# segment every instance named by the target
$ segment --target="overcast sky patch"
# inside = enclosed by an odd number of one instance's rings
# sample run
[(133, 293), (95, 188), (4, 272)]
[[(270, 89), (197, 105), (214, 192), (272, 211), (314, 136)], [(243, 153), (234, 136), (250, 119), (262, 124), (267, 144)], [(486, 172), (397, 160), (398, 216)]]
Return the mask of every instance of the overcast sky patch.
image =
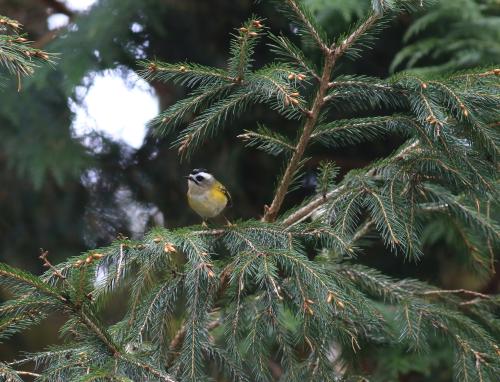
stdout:
[[(146, 124), (159, 113), (159, 102), (153, 88), (130, 69), (116, 69), (92, 73), (85, 77), (83, 84), (75, 90), (77, 101), (70, 99), (69, 104), (74, 116), (72, 127), (73, 134), (79, 138), (83, 138), (94, 133), (99, 133), (115, 141), (123, 142), (136, 149), (142, 146), (147, 130)], [(94, 142), (94, 139), (87, 142)]]

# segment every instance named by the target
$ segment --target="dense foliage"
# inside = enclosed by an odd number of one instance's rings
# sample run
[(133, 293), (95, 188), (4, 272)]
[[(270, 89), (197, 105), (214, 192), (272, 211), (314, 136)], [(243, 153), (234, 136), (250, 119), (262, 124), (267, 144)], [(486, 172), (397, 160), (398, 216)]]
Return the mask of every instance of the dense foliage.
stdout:
[[(68, 320), (61, 330), (65, 343), (1, 366), (0, 371), (10, 380), (21, 381), (20, 365), (35, 362), (37, 380), (161, 380), (165, 381), (226, 380), (395, 380), (400, 372), (417, 369), (431, 374), (444, 364), (448, 369), (452, 362), (455, 380), (494, 381), (500, 370), (499, 350), (498, 297), (464, 289), (444, 290), (414, 279), (395, 279), (358, 262), (356, 256), (370, 251), (381, 238), (388, 256), (399, 255), (416, 266), (424, 255), (421, 244), (422, 228), (431, 219), (444, 216), (460, 227), (464, 242), (469, 243), (469, 262), (480, 272), (493, 272), (500, 231), (494, 219), (499, 190), (496, 176), (498, 149), (498, 67), (488, 67), (444, 74), (398, 73), (388, 78), (337, 74), (338, 65), (348, 59), (359, 60), (362, 49), (369, 47), (385, 25), (399, 13), (421, 8), (421, 1), (373, 1), (369, 14), (343, 35), (332, 39), (300, 0), (275, 1), (294, 27), (299, 42), (269, 31), (263, 19), (252, 17), (234, 32), (226, 69), (185, 62), (171, 64), (158, 61), (143, 61), (142, 75), (150, 81), (172, 81), (192, 90), (187, 97), (169, 107), (153, 122), (157, 136), (175, 135), (174, 144), (182, 157), (189, 157), (255, 104), (267, 106), (296, 127), (282, 132), (264, 125), (237, 133), (246, 144), (281, 159), (284, 167), (272, 199), (259, 220), (236, 221), (233, 226), (213, 227), (192, 226), (174, 229), (155, 228), (139, 241), (120, 236), (111, 246), (92, 250), (59, 264), (52, 264), (46, 251), (39, 256), (49, 271), (38, 277), (4, 264), (0, 265), (0, 281), (14, 296), (0, 307), (2, 335), (6, 337), (40, 322), (54, 312), (62, 312)], [(318, 165), (316, 193), (283, 212), (286, 197), (301, 178), (307, 158), (318, 147), (333, 150), (396, 136), (400, 146), (387, 156), (339, 177), (339, 167), (329, 160)], [(116, 322), (109, 324), (102, 319), (105, 311), (119, 296), (127, 308)], [(277, 59), (269, 64), (254, 65), (254, 53), (262, 39)], [(323, 58), (319, 66), (309, 56)]]

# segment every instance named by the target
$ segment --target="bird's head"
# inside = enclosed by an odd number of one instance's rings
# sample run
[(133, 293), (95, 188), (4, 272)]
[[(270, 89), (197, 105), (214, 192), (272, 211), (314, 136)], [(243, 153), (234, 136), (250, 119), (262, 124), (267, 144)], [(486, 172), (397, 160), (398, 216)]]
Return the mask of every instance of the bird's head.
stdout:
[(215, 179), (212, 174), (211, 174), (204, 169), (195, 169), (187, 176), (186, 176), (188, 184), (189, 190), (201, 192), (209, 189), (214, 185)]

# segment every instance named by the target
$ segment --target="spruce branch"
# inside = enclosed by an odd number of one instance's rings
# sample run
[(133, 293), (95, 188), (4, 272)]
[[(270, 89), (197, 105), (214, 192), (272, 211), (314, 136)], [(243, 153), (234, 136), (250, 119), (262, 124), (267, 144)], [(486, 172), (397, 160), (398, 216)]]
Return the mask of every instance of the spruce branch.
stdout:
[(156, 377), (160, 378), (161, 381), (170, 382), (178, 382), (168, 374), (154, 367), (147, 363), (143, 362), (128, 355), (118, 354), (118, 358), (127, 363), (129, 363), (140, 368), (144, 370), (148, 373)]
[(309, 15), (306, 9), (300, 2), (300, 0), (284, 0), (284, 1), (295, 15), (299, 21), (303, 24), (305, 28), (312, 37), (318, 46), (325, 54), (329, 54), (330, 49), (326, 41), (322, 38), (321, 34), (318, 29), (318, 26), (314, 25), (311, 15)]
[[(285, 218), (281, 223), (285, 226), (290, 226), (300, 222), (310, 217), (312, 213), (325, 204), (341, 194), (348, 187), (344, 184), (342, 184), (324, 194), (325, 195), (320, 195), (314, 198)], [(417, 140), (412, 143), (399, 152), (393, 159), (395, 161), (404, 158), (412, 152), (418, 149), (420, 142)], [(376, 172), (376, 166), (371, 169), (367, 170), (366, 175), (371, 176)]]
[(300, 68), (308, 73), (319, 82), (321, 79), (316, 70), (306, 57), (303, 51), (290, 41), (290, 40), (284, 36), (277, 36), (269, 32), (269, 37), (275, 44), (268, 44), (272, 52), (278, 56), (283, 58), (284, 60), (288, 59), (292, 59), (297, 65)]
[(375, 13), (370, 16), (363, 22), (344, 40), (339, 44), (335, 46), (330, 47), (330, 50), (333, 50), (333, 58), (336, 62), (352, 45), (372, 27), (374, 26), (377, 21), (381, 18), (381, 14)]
[(321, 79), (317, 93), (311, 109), (308, 114), (307, 119), (304, 125), (302, 133), (297, 144), (278, 187), (273, 200), (268, 209), (266, 210), (262, 220), (268, 222), (272, 222), (276, 219), (286, 194), (304, 154), (306, 148), (321, 111), (323, 103), (323, 99), (326, 92), (334, 64), (333, 56), (329, 54), (325, 57), (325, 61)]
[(21, 78), (31, 76), (40, 65), (46, 63), (52, 64), (54, 56), (40, 49), (35, 48), (29, 40), (20, 33), (22, 26), (20, 23), (7, 17), (0, 15), (0, 64), (6, 68), (9, 73), (17, 76), (18, 82), (18, 91), (21, 91)]
[(479, 292), (463, 289), (457, 289), (455, 290), (433, 290), (422, 292), (423, 295), (435, 295), (456, 294), (463, 294), (481, 298), (484, 299), (489, 299), (491, 296)]
[[(321, 77), (315, 97), (311, 107), (307, 114), (307, 118), (302, 129), (302, 133), (279, 184), (272, 202), (265, 212), (262, 221), (271, 222), (275, 221), (294, 176), (302, 160), (304, 154), (325, 102), (324, 98), (330, 86), (330, 79), (336, 62), (351, 45), (377, 21), (381, 17), (378, 15), (372, 15), (363, 23), (339, 46), (323, 47), (324, 61)], [(292, 6), (295, 2), (291, 0)]]
[(151, 81), (156, 80), (167, 82), (171, 81), (174, 83), (182, 85), (190, 88), (198, 86), (214, 85), (224, 83), (232, 83), (236, 80), (228, 74), (225, 70), (196, 64), (186, 63), (177, 63), (173, 64), (156, 61), (150, 62), (143, 61), (139, 63), (144, 69), (139, 72), (144, 78)]
[(276, 156), (282, 153), (288, 153), (292, 152), (296, 149), (288, 140), (288, 139), (280, 134), (269, 129), (264, 126), (259, 126), (259, 130), (255, 131), (245, 130), (243, 134), (238, 135), (237, 137), (247, 142), (247, 146), (256, 147), (268, 153)]
[(237, 34), (233, 35), (233, 38), (231, 42), (231, 57), (229, 61), (229, 71), (233, 77), (233, 81), (238, 84), (242, 84), (249, 71), (251, 66), (254, 49), (262, 33), (264, 27), (261, 19), (256, 18), (252, 18), (244, 23), (242, 27), (238, 29)]

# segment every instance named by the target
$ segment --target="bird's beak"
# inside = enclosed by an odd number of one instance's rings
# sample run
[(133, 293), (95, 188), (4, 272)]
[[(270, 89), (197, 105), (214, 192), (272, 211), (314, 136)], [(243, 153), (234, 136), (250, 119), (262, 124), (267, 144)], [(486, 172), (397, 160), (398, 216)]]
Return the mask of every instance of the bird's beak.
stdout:
[(189, 181), (192, 181), (196, 183), (196, 182), (193, 176), (191, 174), (184, 177)]

